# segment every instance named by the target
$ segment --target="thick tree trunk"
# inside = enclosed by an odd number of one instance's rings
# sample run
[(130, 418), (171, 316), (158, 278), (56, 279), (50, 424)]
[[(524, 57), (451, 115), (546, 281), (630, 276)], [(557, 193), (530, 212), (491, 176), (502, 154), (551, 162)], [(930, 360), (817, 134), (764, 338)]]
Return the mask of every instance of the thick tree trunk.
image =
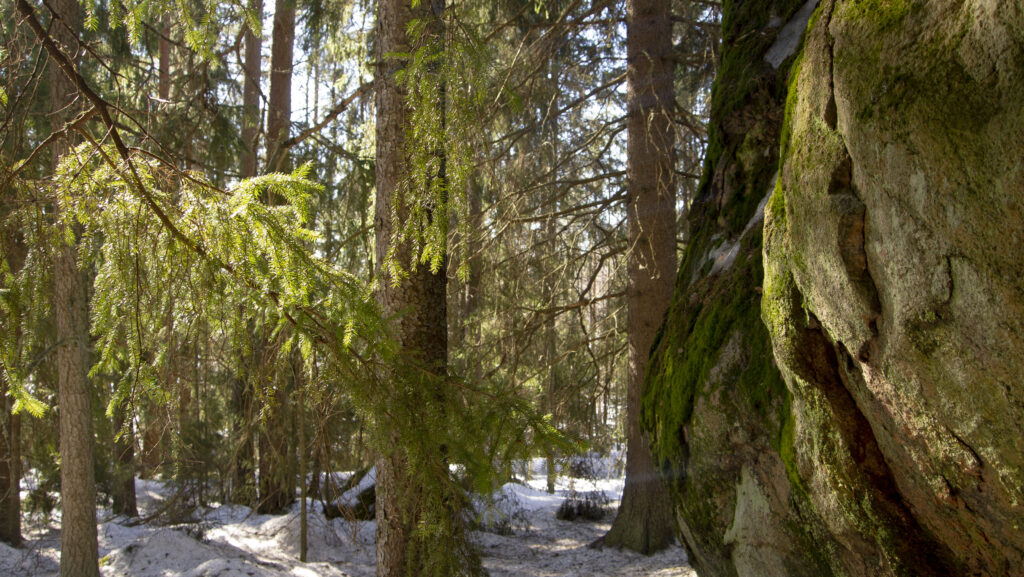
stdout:
[[(77, 245), (63, 243), (55, 249), (54, 278), (54, 308), (57, 346), (56, 350), (60, 438), (62, 523), (60, 577), (89, 577), (99, 575), (95, 507), (96, 497), (93, 463), (93, 426), (91, 418), (89, 383), (87, 377), (88, 318), (85, 282), (77, 264)], [(53, 0), (50, 5), (61, 22), (51, 26), (51, 33), (65, 52), (74, 58), (78, 50), (80, 19), (77, 0)], [(73, 112), (67, 109), (75, 100), (75, 87), (57, 66), (50, 63), (51, 110), (56, 119), (72, 117)], [(61, 142), (53, 147), (54, 170), (61, 156), (69, 150), (67, 143)]]
[[(399, 284), (394, 284), (383, 266), (392, 247), (394, 225), (392, 215), (399, 219), (405, 218), (401, 206), (397, 214), (393, 212), (393, 194), (407, 176), (405, 141), (408, 119), (405, 92), (394, 76), (405, 64), (391, 54), (409, 52), (410, 46), (407, 30), (412, 14), (407, 0), (382, 0), (379, 5), (378, 24), (376, 99), (377, 120), (376, 131), (376, 276), (381, 280), (377, 298), (386, 317), (402, 312), (395, 322), (394, 332), (404, 353), (425, 370), (443, 376), (447, 369), (447, 314), (445, 265), (439, 274), (432, 274), (428, 267), (421, 265)], [(418, 567), (408, 565), (421, 557), (414, 554), (410, 541), (421, 513), (409, 481), (408, 460), (396, 435), (394, 449), (377, 460), (376, 512), (377, 520), (377, 576), (382, 577), (404, 577), (409, 574), (419, 574)], [(394, 248), (394, 256), (405, 267), (411, 262), (411, 247), (405, 243)], [(429, 18), (428, 10), (440, 15), (443, 2), (422, 3), (419, 9)]]
[(647, 554), (668, 546), (675, 537), (668, 494), (654, 467), (647, 440), (639, 428), (639, 413), (644, 377), (652, 344), (672, 297), (676, 270), (673, 104), (673, 64), (671, 46), (671, 25), (668, 0), (628, 0), (627, 5), (628, 142), (627, 155), (628, 284), (627, 295), (628, 324), (627, 445), (626, 480), (622, 502), (615, 522), (603, 541), (606, 546), (622, 546)]
[(267, 172), (283, 169), (286, 155), (280, 144), (288, 137), (291, 109), (291, 93), (295, 31), (295, 0), (276, 0), (274, 21), (272, 35), (270, 86), (267, 121)]
[[(242, 138), (246, 148), (242, 156), (241, 177), (246, 178), (256, 176), (257, 172), (257, 141), (260, 121), (259, 102), (261, 70), (262, 35), (247, 27), (244, 37), (245, 46), (243, 101)], [(262, 21), (263, 9), (263, 0), (250, 0), (249, 9)]]

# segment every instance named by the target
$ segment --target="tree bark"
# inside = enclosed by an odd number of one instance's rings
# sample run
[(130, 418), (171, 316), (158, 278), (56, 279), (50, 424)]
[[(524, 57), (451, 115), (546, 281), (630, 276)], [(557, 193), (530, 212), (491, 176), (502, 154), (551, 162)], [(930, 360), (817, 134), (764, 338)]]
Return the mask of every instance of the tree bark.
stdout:
[(112, 513), (133, 517), (138, 516), (134, 476), (135, 472), (134, 429), (126, 407), (122, 404), (115, 408), (114, 423), (114, 429), (115, 440), (113, 445), (115, 458), (112, 497)]
[(170, 20), (169, 16), (164, 15), (159, 42), (158, 83), (158, 97), (165, 102), (169, 100), (170, 94), (170, 50), (171, 46), (169, 38), (171, 33)]
[[(257, 143), (260, 120), (259, 102), (261, 70), (262, 35), (247, 26), (244, 37), (245, 47), (243, 98), (242, 138), (246, 148), (242, 156), (241, 177), (246, 178), (257, 176)], [(250, 0), (249, 9), (262, 21), (263, 13), (263, 0)]]
[[(259, 438), (260, 470), (259, 480), (260, 500), (258, 508), (259, 512), (280, 512), (294, 501), (294, 461), (289, 440), (293, 422), (290, 395), (295, 384), (289, 376), (278, 373), (277, 380), (276, 400)], [(266, 171), (275, 171), (284, 168), (287, 160), (286, 152), (281, 148), (281, 143), (288, 137), (291, 111), (291, 92), (295, 30), (295, 0), (276, 0), (272, 38), (270, 84), (267, 125), (267, 158)], [(267, 203), (277, 203), (280, 199), (267, 197)]]
[[(441, 266), (438, 274), (431, 273), (428, 267), (421, 264), (399, 284), (393, 283), (384, 266), (393, 243), (394, 218), (401, 220), (407, 213), (407, 207), (393, 207), (393, 194), (408, 175), (405, 134), (408, 127), (407, 93), (394, 77), (404, 66), (404, 61), (391, 55), (410, 52), (410, 40), (407, 35), (408, 24), (413, 16), (408, 0), (382, 0), (379, 5), (377, 54), (376, 107), (376, 276), (380, 281), (377, 299), (386, 318), (401, 311), (392, 330), (404, 354), (424, 370), (443, 377), (447, 370), (447, 339), (446, 266)], [(416, 499), (410, 495), (408, 460), (401, 446), (401, 440), (395, 435), (393, 449), (377, 459), (376, 515), (377, 519), (377, 577), (403, 577), (421, 572), (413, 565), (420, 557), (414, 554), (410, 542), (420, 514)], [(394, 256), (403, 267), (411, 262), (412, 248), (407, 241), (394, 248)], [(417, 16), (441, 15), (444, 3), (436, 1), (421, 3)]]
[(289, 427), (292, 409), (289, 392), (291, 388), (287, 378), (277, 375), (275, 388), (273, 406), (268, 409), (269, 416), (266, 420), (259, 436), (259, 503), (257, 509), (258, 513), (281, 513), (294, 501), (294, 491), (289, 489), (295, 485), (288, 479), (294, 476), (295, 470), (291, 465), (289, 457)]
[[(56, 350), (60, 438), (62, 522), (60, 572), (61, 577), (82, 577), (99, 576), (95, 509), (96, 495), (93, 464), (93, 427), (91, 416), (89, 383), (87, 377), (88, 320), (85, 282), (77, 264), (77, 245), (62, 243), (55, 249), (54, 276), (54, 308), (57, 345)], [(78, 50), (78, 36), (81, 26), (77, 0), (53, 0), (50, 4), (57, 22), (50, 27), (54, 40), (74, 59)], [(54, 118), (71, 118), (74, 112), (67, 109), (75, 100), (76, 90), (74, 85), (56, 65), (50, 65), (51, 108)], [(53, 147), (53, 169), (70, 147), (65, 140)]]
[(270, 90), (267, 123), (267, 171), (281, 170), (285, 160), (281, 144), (287, 139), (290, 125), (291, 103), (291, 92), (295, 30), (295, 0), (276, 0), (272, 39)]
[(673, 65), (668, 0), (627, 0), (627, 125), (628, 135), (627, 158), (628, 285), (627, 292), (628, 376), (627, 389), (627, 455), (625, 487), (620, 509), (611, 529), (603, 538), (603, 545), (624, 547), (649, 554), (668, 546), (675, 537), (668, 494), (654, 467), (647, 440), (639, 426), (639, 414), (644, 377), (652, 344), (672, 297), (676, 270), (674, 149), (673, 112)]
[(0, 422), (0, 541), (16, 547), (22, 543), (20, 516), (20, 494), (19, 490), (20, 474), (20, 415), (12, 414), (13, 399), (10, 395), (7, 384), (0, 373), (0, 401), (3, 411)]
[[(10, 389), (10, 384), (6, 382), (3, 372), (4, 367), (0, 363), (0, 401), (2, 405), (0, 413), (0, 541), (16, 546), (22, 543), (20, 512), (21, 444), (21, 417), (12, 411), (14, 402)], [(27, 248), (20, 232), (0, 237), (0, 249), (11, 272), (17, 274), (23, 267)], [(16, 331), (14, 337), (19, 344), (24, 337), (20, 321), (12, 319), (11, 326), (6, 329)], [(7, 206), (0, 204), (0, 217), (5, 216), (9, 210)]]

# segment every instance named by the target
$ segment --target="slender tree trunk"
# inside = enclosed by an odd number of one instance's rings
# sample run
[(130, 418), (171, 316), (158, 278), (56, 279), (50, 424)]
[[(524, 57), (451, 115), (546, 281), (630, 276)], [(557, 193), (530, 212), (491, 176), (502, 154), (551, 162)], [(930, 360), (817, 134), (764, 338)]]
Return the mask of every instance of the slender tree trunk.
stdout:
[[(91, 418), (90, 393), (87, 375), (88, 320), (85, 284), (77, 265), (77, 245), (61, 243), (56, 249), (54, 268), (54, 313), (56, 322), (59, 422), (60, 434), (62, 523), (60, 577), (88, 577), (98, 575), (98, 554), (95, 509), (96, 495), (93, 464), (93, 426)], [(53, 0), (50, 5), (60, 22), (50, 27), (54, 38), (68, 55), (77, 55), (80, 24), (77, 0)], [(69, 118), (73, 113), (66, 108), (75, 100), (75, 87), (57, 66), (50, 63), (51, 110), (56, 118)], [(61, 142), (53, 147), (54, 170), (61, 156), (68, 151), (68, 144)]]
[(273, 404), (269, 409), (269, 415), (259, 437), (259, 503), (256, 511), (263, 513), (281, 513), (294, 501), (294, 491), (289, 492), (289, 487), (294, 487), (293, 482), (289, 482), (289, 477), (294, 476), (295, 472), (288, 457), (291, 444), (289, 432), (292, 412), (289, 380), (278, 375)]
[(0, 373), (0, 403), (2, 403), (2, 415), (0, 415), (0, 541), (16, 547), (22, 543), (20, 516), (20, 495), (19, 491), (20, 471), (20, 416), (12, 413), (13, 400), (10, 396), (7, 384)]
[[(22, 543), (20, 510), (21, 446), (21, 416), (12, 412), (14, 400), (11, 396), (10, 386), (5, 380), (2, 363), (0, 363), (0, 420), (0, 541), (16, 547)], [(11, 272), (17, 274), (23, 266), (26, 250), (24, 239), (20, 234), (14, 234), (0, 240), (4, 244), (0, 248)], [(20, 343), (24, 337), (21, 322), (12, 318), (12, 325), (5, 330), (16, 330), (15, 340)], [(6, 215), (7, 207), (0, 203), (0, 217)]]
[[(260, 499), (258, 510), (262, 512), (280, 512), (294, 500), (294, 480), (295, 470), (290, 432), (294, 429), (290, 396), (295, 384), (290, 375), (277, 374), (278, 389), (275, 393), (276, 401), (270, 412), (260, 436), (260, 473), (259, 477)], [(272, 36), (270, 86), (267, 123), (267, 159), (266, 172), (286, 168), (287, 152), (281, 149), (281, 143), (288, 137), (291, 111), (291, 91), (295, 29), (295, 0), (276, 0)], [(279, 198), (268, 198), (267, 203), (277, 203)]]
[(134, 440), (134, 429), (126, 408), (123, 404), (116, 407), (114, 417), (114, 452), (115, 456), (112, 498), (112, 513), (133, 517), (138, 516), (135, 485)]
[(169, 39), (171, 31), (169, 16), (164, 15), (159, 42), (158, 85), (158, 95), (160, 99), (166, 102), (170, 96), (170, 51), (171, 45)]
[[(241, 176), (245, 178), (257, 176), (257, 143), (260, 121), (259, 103), (261, 71), (262, 35), (247, 27), (244, 37), (245, 47), (243, 99), (243, 117), (242, 138), (246, 148), (242, 158)], [(249, 8), (262, 22), (263, 8), (263, 0), (250, 0)]]
[(242, 371), (232, 381), (232, 394), (233, 430), (237, 445), (233, 453), (233, 469), (230, 499), (235, 503), (253, 507), (256, 502), (256, 490), (254, 472), (254, 462), (255, 446), (253, 440), (253, 390), (246, 373)]
[[(140, 476), (147, 477), (154, 476), (165, 462), (168, 451), (168, 443), (167, 436), (169, 425), (166, 408), (159, 406), (151, 400), (146, 399), (145, 424), (140, 426), (141, 446), (140, 465)], [(169, 40), (171, 30), (169, 17), (165, 16), (161, 28), (161, 32), (158, 43), (158, 96), (162, 102), (167, 102), (170, 97), (170, 72), (171, 44)]]
[(605, 545), (626, 547), (648, 555), (667, 546), (673, 541), (674, 531), (668, 495), (654, 467), (647, 440), (639, 428), (639, 412), (644, 376), (652, 344), (672, 297), (676, 268), (675, 221), (674, 136), (672, 125), (673, 97), (673, 64), (668, 0), (627, 0), (627, 79), (628, 84), (627, 213), (629, 248), (627, 258), (627, 324), (629, 365), (627, 391), (627, 452), (626, 479), (621, 507), (611, 529), (603, 539)]
[(267, 123), (267, 171), (276, 171), (284, 167), (286, 153), (281, 148), (282, 142), (288, 138), (291, 110), (291, 90), (293, 70), (293, 59), (295, 32), (295, 0), (276, 0), (272, 37), (270, 89)]
[(298, 441), (300, 492), (301, 505), (300, 512), (300, 549), (299, 560), (304, 563), (307, 559), (308, 548), (307, 489), (307, 444), (305, 430), (305, 403), (304, 388), (300, 385), (298, 389), (298, 400), (296, 410), (298, 417)]

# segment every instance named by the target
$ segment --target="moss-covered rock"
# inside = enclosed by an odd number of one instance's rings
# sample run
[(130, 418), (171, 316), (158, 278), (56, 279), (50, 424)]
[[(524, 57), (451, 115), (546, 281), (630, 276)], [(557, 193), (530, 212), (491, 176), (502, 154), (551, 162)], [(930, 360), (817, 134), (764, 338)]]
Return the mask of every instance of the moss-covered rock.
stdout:
[(656, 458), (671, 487), (681, 536), (701, 576), (832, 575), (1024, 575), (1024, 265), (1024, 12), (1018, 3), (975, 0), (823, 0), (811, 18), (800, 54), (778, 56), (784, 22), (804, 22), (813, 3), (736, 1), (724, 5), (722, 69), (715, 85), (705, 178), (688, 219), (689, 239), (673, 303), (649, 366), (643, 418)]
[(855, 575), (1020, 575), (1024, 564), (1024, 376), (1024, 172), (1024, 13), (1017, 2), (840, 0), (825, 2), (792, 77), (779, 182), (766, 216), (764, 317), (792, 397), (793, 450), (785, 454), (788, 470), (805, 485), (814, 510), (845, 548), (832, 564)]
[(689, 240), (678, 277), (676, 295), (650, 361), (642, 421), (651, 434), (653, 453), (671, 487), (681, 538), (701, 576), (754, 575), (767, 577), (789, 575), (826, 576), (833, 573), (818, 549), (815, 524), (802, 520), (801, 508), (807, 509), (806, 491), (794, 489), (779, 447), (792, 431), (789, 392), (773, 360), (770, 336), (761, 320), (762, 266), (762, 215), (774, 186), (787, 85), (787, 71), (794, 58), (782, 43), (795, 45), (817, 2), (785, 1), (767, 2), (726, 2), (723, 26), (724, 47), (720, 72), (714, 91), (709, 151), (702, 185), (688, 216)]

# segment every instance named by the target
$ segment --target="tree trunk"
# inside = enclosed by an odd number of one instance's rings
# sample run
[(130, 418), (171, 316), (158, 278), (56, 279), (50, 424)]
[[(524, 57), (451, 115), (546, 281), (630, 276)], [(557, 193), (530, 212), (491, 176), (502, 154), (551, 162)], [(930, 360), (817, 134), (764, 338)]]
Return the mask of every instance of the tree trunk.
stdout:
[[(278, 372), (275, 400), (259, 438), (260, 450), (260, 472), (259, 479), (260, 499), (258, 508), (259, 512), (280, 512), (294, 501), (294, 479), (295, 469), (289, 434), (293, 428), (290, 396), (294, 384), (289, 373)], [(280, 144), (288, 137), (291, 111), (291, 91), (295, 29), (295, 0), (276, 0), (272, 35), (270, 89), (267, 124), (267, 157), (266, 172), (283, 169), (288, 156)], [(267, 197), (267, 203), (277, 203), (280, 199)]]
[(290, 399), (288, 379), (283, 379), (278, 375), (275, 387), (273, 405), (268, 412), (269, 416), (266, 420), (259, 436), (259, 503), (257, 509), (258, 513), (281, 513), (294, 501), (294, 491), (289, 492), (289, 488), (294, 486), (289, 480), (295, 473), (288, 457), (290, 444), (289, 433), (292, 409)]
[(171, 46), (169, 38), (171, 33), (170, 20), (169, 16), (164, 15), (159, 42), (158, 85), (158, 97), (165, 102), (169, 100), (170, 94), (170, 50)]
[(252, 507), (256, 504), (255, 467), (254, 458), (255, 448), (253, 440), (252, 426), (253, 390), (247, 376), (244, 372), (235, 377), (232, 384), (232, 389), (233, 437), (238, 441), (233, 453), (233, 467), (230, 500), (235, 503)]
[[(89, 577), (99, 575), (95, 506), (96, 500), (93, 463), (93, 429), (87, 368), (88, 329), (87, 296), (83, 276), (77, 267), (77, 245), (61, 243), (56, 249), (53, 274), (54, 282), (54, 307), (57, 368), (61, 466), (61, 495), (62, 517), (60, 577)], [(78, 50), (80, 19), (77, 0), (53, 0), (54, 17), (64, 22), (50, 27), (54, 38), (64, 51), (74, 59)], [(75, 86), (52, 61), (50, 68), (51, 110), (55, 118), (70, 118), (74, 113), (66, 108), (75, 101)], [(69, 149), (68, 142), (58, 141), (53, 148), (54, 170), (60, 158)]]
[(675, 536), (667, 492), (654, 467), (647, 440), (639, 428), (639, 413), (644, 377), (652, 344), (672, 297), (676, 270), (673, 105), (673, 67), (668, 0), (627, 0), (627, 77), (628, 87), (627, 210), (628, 234), (627, 275), (628, 371), (627, 394), (627, 458), (625, 488), (620, 509), (611, 529), (603, 539), (603, 545), (624, 547), (649, 554), (668, 546)]
[(112, 497), (112, 513), (133, 517), (138, 516), (135, 485), (134, 446), (134, 429), (130, 417), (127, 413), (127, 407), (122, 403), (116, 407), (114, 418), (114, 454), (115, 458)]
[(268, 172), (280, 170), (284, 165), (286, 153), (281, 148), (281, 144), (288, 136), (290, 124), (294, 42), (295, 36), (295, 0), (276, 0), (272, 39), (270, 90), (267, 123), (267, 163), (266, 168)]
[(0, 477), (0, 541), (16, 547), (22, 543), (20, 516), (20, 495), (19, 491), (20, 471), (20, 415), (12, 414), (13, 399), (9, 394), (8, 386), (0, 373), (0, 401), (4, 413), (0, 417)]
[[(447, 372), (447, 339), (446, 266), (441, 266), (439, 274), (432, 274), (427, 266), (421, 264), (399, 284), (394, 284), (383, 266), (393, 243), (393, 216), (401, 221), (407, 213), (407, 207), (393, 207), (393, 195), (407, 176), (405, 134), (408, 127), (407, 95), (394, 76), (405, 64), (391, 54), (409, 52), (408, 24), (413, 16), (407, 0), (382, 0), (379, 5), (378, 24), (376, 106), (377, 115), (376, 134), (376, 274), (380, 281), (377, 299), (386, 318), (402, 311), (395, 322), (394, 332), (403, 353), (424, 370), (442, 376)], [(377, 521), (377, 576), (382, 577), (400, 577), (421, 573), (419, 565), (423, 558), (412, 544), (413, 532), (422, 513), (409, 481), (408, 459), (401, 445), (401, 439), (395, 435), (393, 449), (379, 457), (377, 463), (376, 513)], [(442, 14), (444, 3), (436, 1), (420, 4), (417, 16), (428, 18)], [(407, 241), (394, 248), (394, 257), (405, 267), (411, 262), (412, 248)], [(429, 393), (423, 396), (426, 403), (435, 397)]]
[[(244, 38), (245, 46), (243, 100), (242, 138), (246, 148), (242, 156), (241, 177), (246, 178), (257, 176), (257, 142), (260, 120), (259, 102), (261, 69), (262, 35), (247, 26)], [(263, 0), (250, 0), (250, 9), (262, 22), (263, 10)]]
[[(12, 412), (14, 400), (10, 393), (10, 384), (6, 382), (3, 371), (4, 367), (0, 363), (0, 419), (0, 541), (16, 546), (22, 543), (20, 515), (21, 439), (21, 417)], [(5, 237), (0, 237), (0, 247), (10, 271), (16, 275), (23, 266), (26, 253), (25, 239), (16, 233)], [(20, 343), (24, 337), (20, 320), (11, 319), (11, 325), (5, 330), (15, 330), (15, 341)], [(0, 204), (0, 217), (7, 215), (7, 207)]]
[(308, 537), (307, 498), (308, 494), (307, 471), (307, 444), (305, 432), (305, 402), (304, 389), (300, 385), (298, 389), (298, 400), (296, 410), (299, 441), (298, 445), (299, 465), (300, 491), (301, 506), (300, 511), (300, 549), (299, 560), (304, 563), (307, 561), (308, 545)]

